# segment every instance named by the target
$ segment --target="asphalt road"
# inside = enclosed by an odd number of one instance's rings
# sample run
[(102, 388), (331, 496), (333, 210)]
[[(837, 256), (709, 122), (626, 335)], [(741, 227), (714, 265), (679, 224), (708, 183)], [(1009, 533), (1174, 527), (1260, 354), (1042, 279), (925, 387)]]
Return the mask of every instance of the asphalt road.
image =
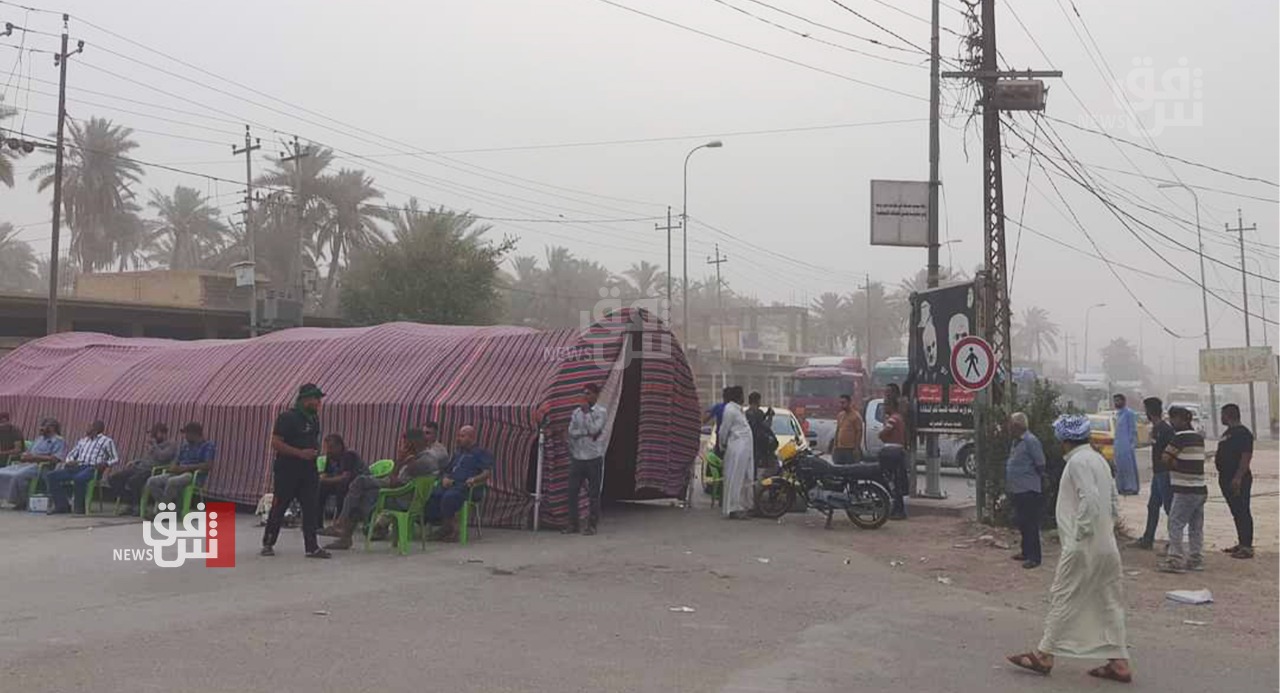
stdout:
[[(610, 507), (600, 537), (490, 530), (469, 547), (439, 546), (401, 558), (384, 549), (348, 552), (326, 562), (303, 559), (297, 530), (285, 530), (274, 559), (255, 556), (259, 532), (251, 515), (239, 517), (237, 568), (225, 570), (112, 561), (112, 548), (142, 548), (140, 524), (105, 518), (48, 518), (9, 510), (0, 515), (0, 691), (306, 691), (717, 691), (949, 691), (1108, 690), (1115, 686), (1085, 678), (1086, 663), (1063, 660), (1050, 679), (1031, 678), (1004, 665), (1002, 655), (1032, 646), (1040, 636), (1041, 607), (908, 575), (857, 551), (860, 532), (843, 522), (828, 532), (791, 517), (782, 523), (725, 521), (709, 510), (653, 504)], [(1266, 647), (1201, 636), (1167, 614), (1144, 614), (1129, 619), (1138, 681), (1129, 690), (1250, 692), (1276, 690), (1278, 674), (1274, 631)], [(915, 530), (909, 521), (884, 527), (907, 547)]]

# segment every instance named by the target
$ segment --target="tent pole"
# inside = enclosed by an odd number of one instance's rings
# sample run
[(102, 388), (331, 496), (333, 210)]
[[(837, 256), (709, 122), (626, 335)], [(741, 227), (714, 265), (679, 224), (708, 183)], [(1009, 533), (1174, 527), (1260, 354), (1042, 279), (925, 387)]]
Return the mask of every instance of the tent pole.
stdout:
[(540, 522), (540, 516), (542, 496), (543, 482), (544, 450), (545, 438), (544, 427), (539, 425), (535, 491), (534, 516), (533, 519), (533, 531), (538, 531)]

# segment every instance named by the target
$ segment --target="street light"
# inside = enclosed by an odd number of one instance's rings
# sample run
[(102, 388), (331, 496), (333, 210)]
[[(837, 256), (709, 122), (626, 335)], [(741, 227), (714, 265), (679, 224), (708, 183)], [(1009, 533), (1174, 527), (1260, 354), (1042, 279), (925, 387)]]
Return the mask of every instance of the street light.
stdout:
[(689, 151), (684, 160), (682, 220), (683, 263), (682, 294), (682, 328), (684, 332), (683, 336), (687, 345), (689, 338), (688, 266), (688, 231), (689, 227), (688, 212), (688, 172), (689, 160), (696, 151), (706, 148), (720, 148), (724, 144), (719, 140), (713, 140), (696, 147)]
[(1089, 334), (1089, 328), (1090, 314), (1093, 309), (1098, 308), (1106, 307), (1106, 303), (1098, 303), (1087, 308), (1085, 317), (1084, 351), (1085, 349), (1083, 372), (1088, 373), (1088, 360), (1090, 347)]
[[(1202, 291), (1202, 305), (1205, 345), (1206, 350), (1212, 348), (1211, 342), (1209, 318), (1207, 303), (1207, 290), (1205, 266), (1205, 259), (1198, 196), (1194, 189), (1183, 183), (1161, 183), (1156, 186), (1161, 189), (1176, 188), (1184, 189), (1192, 195), (1195, 207), (1197, 240), (1200, 270), (1200, 284)], [(1218, 426), (1216, 389), (1214, 385), (1210, 383), (1211, 417), (1214, 437), (1218, 437)]]

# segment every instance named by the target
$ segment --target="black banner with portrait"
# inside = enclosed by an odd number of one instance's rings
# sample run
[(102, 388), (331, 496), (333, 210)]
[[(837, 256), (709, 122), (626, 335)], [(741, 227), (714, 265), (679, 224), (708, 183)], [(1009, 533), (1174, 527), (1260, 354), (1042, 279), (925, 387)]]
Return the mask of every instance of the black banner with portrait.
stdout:
[(922, 433), (965, 433), (974, 430), (973, 393), (957, 385), (950, 370), (950, 355), (953, 347), (961, 338), (977, 333), (976, 313), (977, 291), (973, 281), (919, 292), (912, 295), (909, 329), (909, 351), (910, 371), (906, 385), (915, 409), (915, 430)]

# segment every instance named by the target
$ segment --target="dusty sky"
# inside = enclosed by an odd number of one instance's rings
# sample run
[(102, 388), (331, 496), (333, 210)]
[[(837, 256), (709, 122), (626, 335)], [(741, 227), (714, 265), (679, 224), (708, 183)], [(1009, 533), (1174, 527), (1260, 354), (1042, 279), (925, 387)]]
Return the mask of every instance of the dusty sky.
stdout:
[[(38, 8), (71, 12), (72, 36), (89, 44), (70, 66), (69, 114), (108, 116), (137, 129), (138, 159), (232, 180), (243, 180), (243, 160), (230, 156), (248, 121), (271, 153), (291, 134), (336, 148), (341, 166), (366, 168), (396, 204), (411, 196), (495, 218), (593, 220), (658, 216), (681, 205), (682, 158), (691, 147), (718, 136), (726, 147), (695, 153), (690, 174), (690, 214), (698, 219), (690, 233), (690, 273), (701, 277), (717, 242), (730, 259), (723, 269), (734, 288), (767, 301), (803, 302), (826, 290), (852, 291), (865, 275), (894, 284), (924, 265), (924, 251), (868, 246), (868, 180), (927, 177), (927, 57), (829, 0), (770, 0), (768, 4), (846, 34), (777, 13), (756, 0), (617, 0), (624, 5), (885, 89), (879, 89), (770, 58), (593, 0), (365, 2), (256, 2), (178, 3), (153, 0), (24, 0)], [(1198, 190), (1208, 253), (1236, 267), (1240, 250), (1222, 230), (1239, 209), (1259, 229), (1248, 251), (1264, 275), (1277, 276), (1277, 189), (1175, 162), (1069, 127), (1081, 123), (1239, 174), (1275, 181), (1278, 171), (1277, 6), (1270, 1), (1075, 0), (1087, 34), (1066, 0), (1019, 0), (998, 5), (999, 52), (1013, 67), (1062, 68), (1067, 78), (1050, 83), (1047, 119), (1036, 146), (1060, 138), (1123, 209), (1177, 241), (1194, 247), (1193, 204), (1186, 190), (1158, 190), (1155, 178), (1214, 188)], [(1189, 374), (1202, 330), (1199, 291), (1135, 239), (1096, 198), (1057, 174), (1052, 162), (1037, 156), (1025, 205), (1026, 223), (1045, 237), (1024, 232), (1012, 290), (1017, 309), (1039, 304), (1082, 343), (1085, 306), (1105, 302), (1091, 320), (1092, 363), (1107, 337), (1143, 338), (1152, 370), (1167, 371), (1174, 356)], [(981, 262), (980, 134), (965, 118), (970, 102), (948, 88), (942, 142), (944, 263), (971, 270)], [(665, 238), (650, 221), (564, 224), (498, 221), (495, 228), (519, 236), (523, 254), (557, 243), (619, 271), (639, 259), (666, 264)], [(52, 132), (57, 73), (49, 56), (0, 47), (0, 74), (7, 103), (25, 110), (13, 121), (35, 134)], [(42, 157), (19, 162), (20, 185), (0, 194), (0, 214), (48, 254), (47, 200), (24, 178)], [(846, 5), (919, 47), (928, 45), (926, 1), (847, 0)], [(1006, 137), (1005, 192), (1009, 217), (1023, 216), (1028, 147), (1012, 133)], [(193, 186), (215, 197), (227, 215), (237, 211), (237, 185), (150, 168), (146, 187)], [(1095, 251), (1071, 219), (1053, 184), (1108, 258), (1154, 276), (1116, 268), (1158, 321), (1190, 339), (1164, 337), (1102, 261), (1069, 250)], [(1241, 314), (1210, 298), (1215, 346), (1243, 344)], [(59, 18), (0, 3), (0, 20), (57, 34)], [(1239, 303), (1240, 272), (1209, 262), (1208, 285), (1232, 303)], [(1195, 277), (1195, 256), (1142, 229), (1158, 252)], [(960, 0), (944, 0), (943, 26), (964, 34)], [(146, 51), (149, 47), (281, 100), (273, 100)], [(508, 148), (651, 138), (679, 139), (576, 147)], [(733, 10), (733, 6), (811, 35), (805, 39)], [(27, 34), (27, 48), (54, 49), (57, 38)], [(910, 63), (896, 64), (820, 43), (816, 39)], [(942, 55), (955, 57), (959, 38), (943, 32)], [(1269, 317), (1277, 317), (1276, 283), (1266, 282)], [(835, 125), (840, 127), (755, 135), (733, 133)], [(1148, 135), (1126, 127), (1125, 116), (1137, 113)], [(1026, 135), (1036, 127), (1027, 113), (1015, 116)], [(847, 34), (869, 37), (907, 50), (889, 50)], [(1114, 99), (1113, 75), (1130, 107)], [(1008, 224), (1011, 258), (1019, 231)], [(1039, 49), (1018, 24), (1014, 11), (1035, 36)], [(1260, 282), (1250, 279), (1255, 313)], [(0, 44), (21, 44), (19, 32)]]

